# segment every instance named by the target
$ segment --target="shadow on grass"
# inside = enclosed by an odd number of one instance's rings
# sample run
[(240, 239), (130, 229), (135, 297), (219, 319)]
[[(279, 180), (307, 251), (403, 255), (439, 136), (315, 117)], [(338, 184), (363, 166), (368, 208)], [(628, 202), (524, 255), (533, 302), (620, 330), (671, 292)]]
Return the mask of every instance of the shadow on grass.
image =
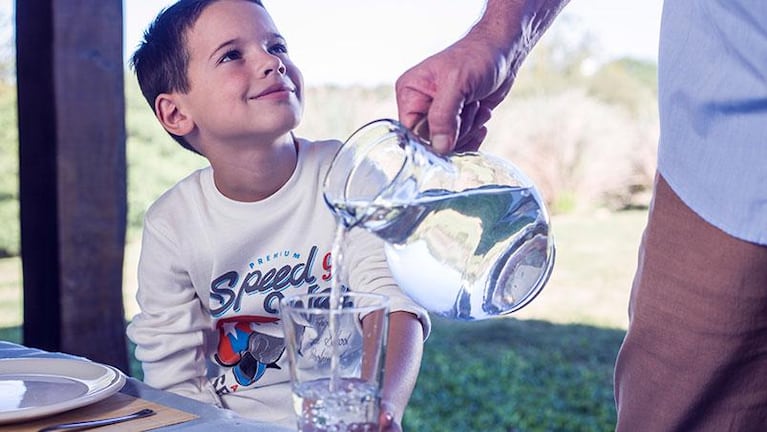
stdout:
[(581, 325), (560, 325), (542, 321), (520, 320), (507, 318), (477, 322), (454, 322), (434, 318), (432, 333), (426, 343), (421, 371), (403, 425), (405, 430), (430, 431), (501, 431), (505, 432), (554, 431), (615, 431), (615, 411), (612, 386), (614, 361), (625, 331)]
[[(485, 431), (514, 432), (552, 431), (585, 432), (613, 431), (615, 422), (612, 381), (614, 360), (625, 331), (581, 325), (560, 325), (542, 321), (501, 319), (473, 322), (455, 322), (434, 318), (431, 336), (426, 343), (421, 371), (403, 422), (404, 429), (422, 432), (436, 431)], [(0, 328), (0, 339), (21, 343), (21, 327)], [(131, 374), (140, 379), (140, 367), (131, 356)]]

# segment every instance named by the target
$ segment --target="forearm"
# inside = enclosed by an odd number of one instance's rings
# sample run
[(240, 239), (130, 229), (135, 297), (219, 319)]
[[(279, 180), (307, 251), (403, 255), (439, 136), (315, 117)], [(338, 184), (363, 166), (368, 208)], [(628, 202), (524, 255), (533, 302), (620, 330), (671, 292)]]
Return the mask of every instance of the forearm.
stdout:
[(469, 37), (476, 37), (482, 39), (491, 46), (501, 51), (508, 62), (506, 67), (510, 74), (514, 74), (524, 59), (568, 2), (570, 0), (487, 0), (486, 7), (482, 16), (469, 32)]
[(424, 336), (421, 322), (412, 314), (408, 312), (392, 312), (389, 319), (388, 345), (386, 353), (384, 381), (382, 393), (382, 406), (393, 414), (395, 422), (400, 423), (411, 394), (415, 386), (419, 372), (423, 351), (423, 340)]

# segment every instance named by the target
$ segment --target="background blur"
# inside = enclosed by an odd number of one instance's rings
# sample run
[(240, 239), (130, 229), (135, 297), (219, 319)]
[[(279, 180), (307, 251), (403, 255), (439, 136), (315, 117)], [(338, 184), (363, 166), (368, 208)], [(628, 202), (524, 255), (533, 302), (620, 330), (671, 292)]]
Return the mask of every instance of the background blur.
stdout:
[[(627, 302), (654, 174), (658, 131), (655, 59), (661, 0), (573, 0), (524, 64), (510, 97), (494, 111), (483, 150), (512, 160), (536, 182), (551, 209), (559, 256), (551, 281), (535, 301), (511, 318), (478, 323), (450, 323), (437, 320), (427, 346), (421, 375), (406, 417), (406, 430), (592, 431), (613, 429), (612, 366), (627, 323)], [(348, 137), (358, 127), (378, 117), (396, 117), (392, 83), (402, 71), (459, 38), (482, 12), (483, 0), (388, 0), (382, 3), (347, 0), (264, 0), (306, 79), (306, 111), (298, 134), (312, 139)], [(126, 320), (135, 313), (135, 275), (144, 209), (163, 191), (206, 161), (180, 148), (160, 128), (138, 90), (134, 75), (126, 69), (126, 102), (129, 220), (124, 277)], [(22, 290), (18, 217), (18, 154), (12, 0), (0, 0), (0, 339), (20, 340)], [(125, 55), (127, 59), (153, 16), (171, 0), (125, 0)]]

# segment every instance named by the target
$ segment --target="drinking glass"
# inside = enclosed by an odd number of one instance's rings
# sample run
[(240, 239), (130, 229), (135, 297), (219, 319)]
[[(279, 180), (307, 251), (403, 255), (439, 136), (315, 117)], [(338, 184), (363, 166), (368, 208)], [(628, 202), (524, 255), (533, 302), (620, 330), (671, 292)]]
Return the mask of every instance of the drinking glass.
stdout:
[(337, 300), (328, 293), (299, 295), (282, 299), (280, 307), (290, 368), (294, 410), (297, 416), (298, 431), (336, 432), (347, 431), (378, 431), (378, 421), (380, 401), (380, 391), (383, 380), (389, 306), (388, 297), (376, 294), (348, 292), (341, 294)]

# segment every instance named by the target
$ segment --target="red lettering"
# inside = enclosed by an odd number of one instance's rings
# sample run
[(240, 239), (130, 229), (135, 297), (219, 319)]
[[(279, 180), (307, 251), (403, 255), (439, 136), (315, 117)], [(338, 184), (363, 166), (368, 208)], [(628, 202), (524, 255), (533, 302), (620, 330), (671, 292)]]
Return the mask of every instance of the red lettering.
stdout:
[(322, 266), (323, 268), (326, 272), (322, 274), (322, 278), (324, 281), (328, 281), (331, 279), (332, 275), (332, 257), (330, 252), (328, 252), (323, 258)]

